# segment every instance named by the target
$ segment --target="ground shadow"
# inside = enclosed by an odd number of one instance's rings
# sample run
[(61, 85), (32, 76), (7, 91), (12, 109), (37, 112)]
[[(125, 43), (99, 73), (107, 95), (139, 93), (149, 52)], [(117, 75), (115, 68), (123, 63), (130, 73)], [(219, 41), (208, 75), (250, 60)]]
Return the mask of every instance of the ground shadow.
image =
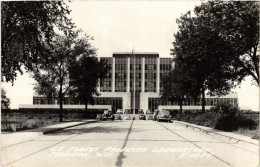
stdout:
[(63, 130), (53, 131), (55, 132), (44, 134), (46, 135), (50, 135), (54, 136), (59, 135), (71, 135), (76, 134), (93, 133), (108, 133), (106, 134), (115, 133), (126, 133), (129, 129), (130, 128), (125, 128), (111, 125), (112, 126), (100, 126), (108, 123), (112, 123), (110, 122), (100, 122), (103, 123), (99, 126), (91, 127), (86, 126), (82, 126), (78, 127), (78, 126), (73, 127), (64, 129)]

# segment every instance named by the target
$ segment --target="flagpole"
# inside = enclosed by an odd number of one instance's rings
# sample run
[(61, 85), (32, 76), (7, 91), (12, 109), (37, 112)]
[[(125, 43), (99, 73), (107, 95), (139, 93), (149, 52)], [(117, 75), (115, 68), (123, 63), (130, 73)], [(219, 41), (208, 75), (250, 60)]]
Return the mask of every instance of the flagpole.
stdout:
[(135, 59), (134, 48), (132, 51), (133, 58), (134, 64), (133, 62), (134, 72), (133, 78), (134, 76), (133, 81), (133, 114), (135, 114), (135, 107), (136, 109), (135, 103), (135, 99), (136, 101), (135, 96), (135, 76), (136, 70), (135, 63)]

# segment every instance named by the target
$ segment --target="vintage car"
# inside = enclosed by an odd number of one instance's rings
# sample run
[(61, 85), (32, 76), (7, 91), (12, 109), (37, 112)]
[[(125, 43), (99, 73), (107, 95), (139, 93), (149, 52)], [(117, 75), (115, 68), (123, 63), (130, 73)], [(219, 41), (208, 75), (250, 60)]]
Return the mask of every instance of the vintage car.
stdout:
[(96, 118), (97, 120), (101, 120), (102, 118), (102, 114), (97, 114)]
[(102, 116), (101, 120), (106, 120), (110, 119), (111, 120), (115, 120), (115, 117), (112, 112), (113, 111), (105, 110), (103, 115)]
[(157, 117), (156, 115), (156, 119), (158, 122), (162, 121), (166, 121), (170, 122), (172, 118), (169, 111), (167, 110), (160, 110), (158, 113)]
[(139, 120), (146, 120), (146, 116), (144, 115), (140, 115), (139, 118)]
[(122, 120), (121, 116), (119, 115), (115, 115), (115, 120)]
[(149, 115), (148, 118), (148, 120), (153, 120), (153, 116), (151, 115)]

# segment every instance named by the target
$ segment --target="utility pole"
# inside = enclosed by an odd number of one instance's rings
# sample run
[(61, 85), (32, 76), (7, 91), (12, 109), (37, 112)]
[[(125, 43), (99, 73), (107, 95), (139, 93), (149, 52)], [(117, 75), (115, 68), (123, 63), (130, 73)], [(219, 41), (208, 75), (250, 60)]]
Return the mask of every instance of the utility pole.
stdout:
[(135, 62), (135, 58), (134, 49), (132, 50), (133, 60), (134, 61), (133, 64), (134, 69), (133, 80), (133, 114), (135, 114), (135, 107), (136, 109), (135, 104), (135, 77), (136, 69), (135, 64), (136, 66)]

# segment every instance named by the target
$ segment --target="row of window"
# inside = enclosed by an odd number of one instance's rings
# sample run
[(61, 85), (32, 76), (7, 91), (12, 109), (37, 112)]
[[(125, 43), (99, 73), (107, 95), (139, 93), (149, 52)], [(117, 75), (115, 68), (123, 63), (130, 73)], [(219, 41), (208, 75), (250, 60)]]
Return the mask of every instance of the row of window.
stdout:
[[(159, 98), (149, 98), (148, 103), (149, 110), (153, 111), (158, 108), (159, 105), (176, 106), (177, 106), (180, 104), (176, 101), (172, 102), (168, 101), (163, 101)], [(223, 103), (229, 103), (234, 105), (238, 105), (238, 103), (237, 98), (205, 98), (206, 104), (206, 106), (215, 106), (216, 104)], [(186, 100), (183, 102), (183, 106), (200, 106), (202, 102), (201, 103), (201, 98), (200, 101), (195, 102), (192, 100)]]
[[(105, 97), (107, 98), (101, 97), (95, 97), (94, 100), (94, 105), (112, 105), (112, 111), (115, 112), (116, 112), (117, 109), (122, 109), (122, 98), (120, 97)], [(58, 98), (52, 97), (49, 98), (45, 97), (33, 97), (33, 104), (59, 104), (59, 102)], [(67, 97), (65, 97), (63, 101), (63, 104), (83, 104), (75, 99)]]
[[(115, 70), (125, 70), (127, 69), (127, 65), (125, 64), (115, 64)], [(130, 64), (130, 70), (140, 70), (142, 69), (142, 65), (140, 64), (134, 64), (136, 65)], [(145, 64), (145, 70), (156, 70), (156, 64)], [(169, 64), (160, 64), (160, 70), (169, 70), (171, 69), (171, 65)]]

